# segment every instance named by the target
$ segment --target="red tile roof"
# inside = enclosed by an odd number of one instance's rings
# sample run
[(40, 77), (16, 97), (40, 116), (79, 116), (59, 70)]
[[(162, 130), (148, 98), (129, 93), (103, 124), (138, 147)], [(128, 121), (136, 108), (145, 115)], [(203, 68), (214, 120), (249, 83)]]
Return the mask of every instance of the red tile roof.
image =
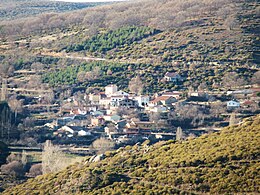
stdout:
[(160, 96), (155, 99), (150, 102), (156, 103), (161, 101), (165, 101), (169, 99), (170, 98), (172, 97), (166, 96)]

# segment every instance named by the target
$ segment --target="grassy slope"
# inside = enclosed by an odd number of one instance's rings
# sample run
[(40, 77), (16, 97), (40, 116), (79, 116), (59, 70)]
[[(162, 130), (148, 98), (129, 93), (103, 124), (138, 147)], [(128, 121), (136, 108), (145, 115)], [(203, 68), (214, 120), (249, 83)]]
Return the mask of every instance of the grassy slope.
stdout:
[(260, 130), (260, 116), (248, 119), (242, 124), (225, 128), (221, 132), (202, 136), (202, 137), (180, 143), (174, 143), (173, 141), (161, 142), (151, 146), (146, 145), (122, 148), (116, 151), (106, 153), (107, 157), (100, 162), (94, 163), (83, 162), (69, 167), (65, 170), (59, 173), (40, 176), (14, 188), (6, 190), (4, 194), (55, 194), (121, 194), (171, 194), (183, 192), (200, 193), (215, 193), (219, 194), (228, 193), (260, 193), (259, 184), (259, 158), (260, 150), (259, 146)]

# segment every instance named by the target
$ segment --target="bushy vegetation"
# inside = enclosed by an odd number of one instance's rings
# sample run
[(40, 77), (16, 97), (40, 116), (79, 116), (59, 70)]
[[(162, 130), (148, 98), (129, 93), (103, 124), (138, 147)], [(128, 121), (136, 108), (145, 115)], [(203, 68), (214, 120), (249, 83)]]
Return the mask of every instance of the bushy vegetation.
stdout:
[(125, 27), (112, 31), (92, 36), (92, 37), (81, 44), (69, 46), (66, 50), (67, 52), (74, 51), (79, 51), (86, 50), (92, 52), (97, 52), (104, 53), (112, 49), (124, 46), (125, 45), (129, 45), (136, 41), (138, 41), (151, 35), (153, 35), (159, 32), (161, 32), (160, 31), (152, 29), (148, 27), (141, 27), (131, 26), (129, 27)]
[(23, 184), (5, 191), (4, 194), (52, 194), (56, 193), (81, 194), (153, 194), (208, 193), (212, 194), (239, 193), (260, 193), (259, 182), (257, 178), (259, 174), (259, 160), (260, 154), (259, 145), (260, 115), (256, 117), (246, 119), (243, 124), (231, 126), (224, 129), (220, 132), (202, 136), (199, 138), (180, 142), (168, 141), (160, 142), (154, 145), (149, 146), (149, 142), (144, 142), (141, 146), (137, 145), (130, 147), (121, 148), (116, 151), (105, 153), (106, 157), (105, 159), (95, 163), (89, 163), (88, 159), (84, 162), (73, 165), (58, 173), (40, 176)]

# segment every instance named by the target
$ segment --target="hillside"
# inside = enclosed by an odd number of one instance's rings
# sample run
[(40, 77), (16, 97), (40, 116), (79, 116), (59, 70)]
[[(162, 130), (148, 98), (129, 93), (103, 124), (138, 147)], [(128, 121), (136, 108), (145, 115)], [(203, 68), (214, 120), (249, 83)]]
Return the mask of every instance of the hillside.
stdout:
[(258, 175), (259, 177), (260, 155), (259, 141), (260, 123), (260, 115), (256, 117), (246, 119), (242, 124), (225, 128), (221, 132), (205, 135), (199, 138), (186, 141), (180, 143), (172, 141), (158, 143), (150, 146), (146, 143), (132, 147), (128, 146), (105, 154), (107, 158), (95, 163), (90, 163), (87, 161), (68, 167), (62, 172), (40, 176), (14, 188), (6, 190), (3, 194), (168, 194), (191, 193), (195, 194), (208, 193), (213, 194), (236, 193), (260, 193)]
[(67, 12), (69, 11), (82, 9), (95, 6), (102, 4), (103, 3), (71, 3), (58, 1), (42, 0), (22, 0), (24, 1), (16, 0), (1, 0), (0, 5), (0, 21), (9, 20), (33, 16), (44, 13), (56, 13)]
[[(252, 0), (205, 1), (191, 0), (183, 2), (175, 0), (169, 0), (161, 2), (153, 0), (146, 0), (111, 4), (60, 14), (41, 14), (31, 18), (21, 18), (16, 20), (0, 22), (0, 50), (1, 54), (0, 59), (1, 64), (8, 66), (14, 66), (14, 70), (25, 69), (31, 69), (31, 65), (35, 62), (41, 62), (46, 70), (52, 69), (42, 76), (42, 80), (52, 87), (63, 87), (69, 84), (75, 84), (82, 89), (86, 89), (90, 87), (104, 87), (108, 84), (115, 83), (123, 90), (127, 90), (129, 80), (138, 75), (144, 80), (144, 93), (152, 93), (164, 90), (185, 90), (191, 85), (196, 89), (200, 83), (205, 83), (210, 88), (221, 86), (223, 77), (230, 72), (236, 72), (243, 81), (243, 84), (249, 84), (252, 76), (259, 68), (259, 2)], [(92, 71), (98, 65), (101, 69), (101, 73), (97, 79), (86, 79), (80, 82), (77, 78), (79, 71)], [(185, 82), (177, 84), (163, 82), (163, 78), (166, 72), (177, 72), (183, 77)], [(93, 63), (88, 61), (101, 61), (98, 63)]]

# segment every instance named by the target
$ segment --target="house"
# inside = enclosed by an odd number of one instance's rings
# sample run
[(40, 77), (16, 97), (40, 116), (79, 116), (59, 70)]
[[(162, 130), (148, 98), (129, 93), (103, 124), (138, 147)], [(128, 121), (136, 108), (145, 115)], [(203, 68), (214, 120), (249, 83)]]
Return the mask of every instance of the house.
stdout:
[(118, 115), (107, 115), (103, 116), (104, 120), (107, 121), (120, 121), (120, 118), (122, 118)]
[(70, 112), (70, 114), (79, 115), (86, 115), (87, 113), (87, 112), (86, 108), (80, 109), (82, 108), (78, 108), (76, 109), (72, 109)]
[(149, 96), (145, 96), (141, 95), (142, 96), (137, 96), (133, 98), (138, 102), (138, 106), (141, 107), (143, 107), (148, 106), (150, 99), (150, 97)]
[(166, 92), (162, 93), (161, 97), (162, 96), (173, 97), (177, 99), (181, 99), (180, 98), (182, 94), (182, 93), (178, 91), (174, 91), (170, 92)]
[(90, 136), (91, 134), (91, 132), (82, 130), (81, 129), (78, 133), (78, 136)]
[(164, 80), (170, 82), (177, 82), (182, 81), (182, 77), (177, 73), (173, 72), (167, 72), (164, 77)]
[(96, 118), (92, 118), (91, 121), (91, 125), (94, 126), (99, 126), (104, 124), (105, 122), (104, 118), (102, 117), (98, 117)]
[(245, 108), (247, 108), (253, 105), (254, 103), (254, 101), (248, 100), (247, 100), (243, 102), (242, 103), (241, 105)]
[(188, 93), (189, 97), (197, 97), (204, 98), (208, 99), (209, 97), (208, 93), (207, 93), (203, 91), (192, 91), (194, 92), (190, 92)]
[(75, 119), (75, 115), (71, 116), (60, 118), (57, 119), (57, 125), (65, 125), (70, 122), (74, 120)]
[(60, 132), (67, 132), (71, 134), (74, 134), (74, 130), (69, 126), (64, 126), (59, 129), (57, 130)]
[(148, 110), (151, 112), (154, 112), (159, 113), (168, 111), (167, 110), (167, 108), (165, 106), (161, 105), (157, 105), (157, 106), (152, 107)]
[(251, 94), (254, 92), (252, 90), (248, 89), (243, 89), (243, 90), (229, 91), (227, 91), (227, 95), (241, 95), (239, 94), (244, 95)]
[(125, 127), (127, 123), (128, 122), (124, 119), (119, 121), (114, 122), (115, 124), (116, 129), (120, 129)]
[(108, 108), (110, 104), (111, 100), (111, 98), (105, 98), (100, 100), (100, 105), (102, 105), (106, 108)]
[(57, 128), (57, 124), (54, 120), (52, 123), (48, 123), (44, 124), (44, 126), (54, 130), (55, 129)]
[(172, 97), (164, 96), (160, 96), (154, 99), (155, 100), (150, 101), (149, 106), (159, 106), (157, 105), (171, 106), (173, 102), (174, 103), (177, 102), (176, 98)]
[(58, 130), (59, 133), (62, 133), (63, 132), (67, 134), (72, 135), (84, 136), (91, 135), (91, 133), (86, 131), (88, 130), (87, 129), (83, 127), (77, 126), (66, 126), (68, 125), (64, 126), (59, 129)]
[(125, 99), (120, 101), (119, 102), (119, 106), (121, 107), (134, 108), (138, 106), (138, 102), (136, 100), (130, 99)]
[(98, 110), (98, 106), (96, 105), (88, 105), (87, 107), (87, 111), (92, 112), (94, 112)]
[(240, 107), (240, 103), (234, 100), (230, 100), (232, 101), (228, 101), (227, 104), (227, 109), (230, 110), (236, 109)]
[(96, 117), (105, 115), (104, 114), (104, 112), (100, 111), (94, 111), (96, 112), (93, 112), (90, 114)]
[(118, 89), (116, 85), (112, 84), (105, 87), (105, 94), (109, 97), (113, 94), (117, 92)]
[(110, 102), (110, 106), (114, 106), (115, 107), (119, 106), (119, 102), (123, 100), (128, 99), (128, 97), (123, 95), (116, 96), (112, 95), (114, 96), (111, 96)]
[(111, 95), (113, 96), (129, 96), (129, 94), (125, 92), (120, 90), (121, 91), (116, 91), (116, 92)]
[[(153, 128), (154, 130), (157, 125), (156, 123), (148, 121), (147, 122), (141, 121), (135, 121), (137, 122), (132, 121), (126, 125), (127, 129), (126, 130), (127, 132), (131, 131), (135, 133), (150, 134), (151, 134), (151, 130), (152, 130)], [(138, 129), (138, 133), (137, 131)]]

